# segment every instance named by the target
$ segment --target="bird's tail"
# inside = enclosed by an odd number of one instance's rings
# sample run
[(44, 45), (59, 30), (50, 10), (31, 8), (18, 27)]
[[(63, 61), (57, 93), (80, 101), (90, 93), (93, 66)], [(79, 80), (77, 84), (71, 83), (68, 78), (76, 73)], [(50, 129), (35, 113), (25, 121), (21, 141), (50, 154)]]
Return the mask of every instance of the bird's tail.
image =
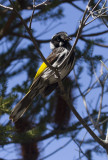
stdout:
[(12, 111), (10, 116), (10, 120), (12, 120), (14, 122), (18, 120), (19, 118), (23, 116), (23, 115), (30, 105), (33, 99), (36, 95), (36, 92), (34, 97), (34, 94), (30, 93), (33, 91), (29, 91), (24, 97), (22, 100), (17, 103), (15, 107)]

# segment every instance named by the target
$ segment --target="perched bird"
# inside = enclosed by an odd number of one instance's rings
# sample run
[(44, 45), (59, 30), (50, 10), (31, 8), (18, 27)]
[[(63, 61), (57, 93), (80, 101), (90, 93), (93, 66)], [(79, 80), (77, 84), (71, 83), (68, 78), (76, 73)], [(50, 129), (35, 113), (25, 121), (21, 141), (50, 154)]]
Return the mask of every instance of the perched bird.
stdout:
[[(34, 78), (34, 80), (28, 92), (21, 101), (18, 102), (15, 107), (12, 111), (10, 118), (13, 122), (17, 121), (24, 113), (30, 105), (35, 97), (40, 94), (41, 95), (46, 96), (50, 94), (58, 85), (57, 78), (54, 71), (53, 71), (43, 62), (39, 69), (38, 70)], [(71, 39), (67, 34), (66, 32), (59, 32), (53, 36), (50, 42), (50, 48), (52, 49), (52, 53), (46, 59), (52, 66), (57, 68), (60, 76), (61, 81), (62, 80), (69, 74), (72, 69), (74, 65), (75, 57), (75, 53), (73, 52), (71, 56), (68, 56), (71, 46), (69, 42)], [(66, 59), (65, 63), (63, 63), (65, 59)]]

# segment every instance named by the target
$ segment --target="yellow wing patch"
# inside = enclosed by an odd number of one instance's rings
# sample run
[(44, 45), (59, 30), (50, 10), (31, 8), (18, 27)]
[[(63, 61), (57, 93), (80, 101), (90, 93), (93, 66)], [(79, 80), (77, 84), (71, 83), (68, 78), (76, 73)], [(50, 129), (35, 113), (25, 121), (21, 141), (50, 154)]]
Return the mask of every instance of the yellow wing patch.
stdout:
[(38, 76), (39, 78), (39, 76), (47, 67), (47, 65), (43, 62), (39, 69), (38, 70), (34, 78), (35, 80)]

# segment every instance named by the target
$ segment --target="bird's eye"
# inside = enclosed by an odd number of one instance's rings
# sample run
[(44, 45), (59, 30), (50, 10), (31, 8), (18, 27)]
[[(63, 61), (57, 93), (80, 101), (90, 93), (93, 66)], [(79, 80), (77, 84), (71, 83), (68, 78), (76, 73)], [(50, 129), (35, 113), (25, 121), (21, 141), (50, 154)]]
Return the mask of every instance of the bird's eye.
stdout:
[(60, 42), (60, 38), (57, 38), (57, 41)]

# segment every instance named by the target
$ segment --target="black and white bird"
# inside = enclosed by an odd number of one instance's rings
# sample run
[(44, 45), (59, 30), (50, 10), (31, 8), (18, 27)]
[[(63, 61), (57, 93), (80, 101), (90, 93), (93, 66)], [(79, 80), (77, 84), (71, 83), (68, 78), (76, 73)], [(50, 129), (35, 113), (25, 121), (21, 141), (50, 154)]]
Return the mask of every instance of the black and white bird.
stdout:
[[(15, 107), (12, 111), (10, 118), (13, 122), (17, 121), (24, 113), (30, 105), (35, 97), (40, 94), (41, 95), (46, 96), (50, 94), (58, 85), (57, 78), (54, 71), (52, 70), (43, 62), (39, 69), (38, 70), (35, 76), (32, 84), (28, 92), (21, 101), (18, 102)], [(60, 76), (60, 79), (63, 80), (70, 72), (73, 68), (75, 60), (75, 55), (74, 51), (70, 56), (68, 56), (70, 52), (71, 48), (71, 46), (69, 42), (71, 39), (67, 34), (66, 32), (59, 32), (53, 36), (50, 42), (50, 47), (52, 50), (51, 54), (46, 59), (52, 66), (57, 68)], [(64, 61), (65, 59), (65, 63)]]

